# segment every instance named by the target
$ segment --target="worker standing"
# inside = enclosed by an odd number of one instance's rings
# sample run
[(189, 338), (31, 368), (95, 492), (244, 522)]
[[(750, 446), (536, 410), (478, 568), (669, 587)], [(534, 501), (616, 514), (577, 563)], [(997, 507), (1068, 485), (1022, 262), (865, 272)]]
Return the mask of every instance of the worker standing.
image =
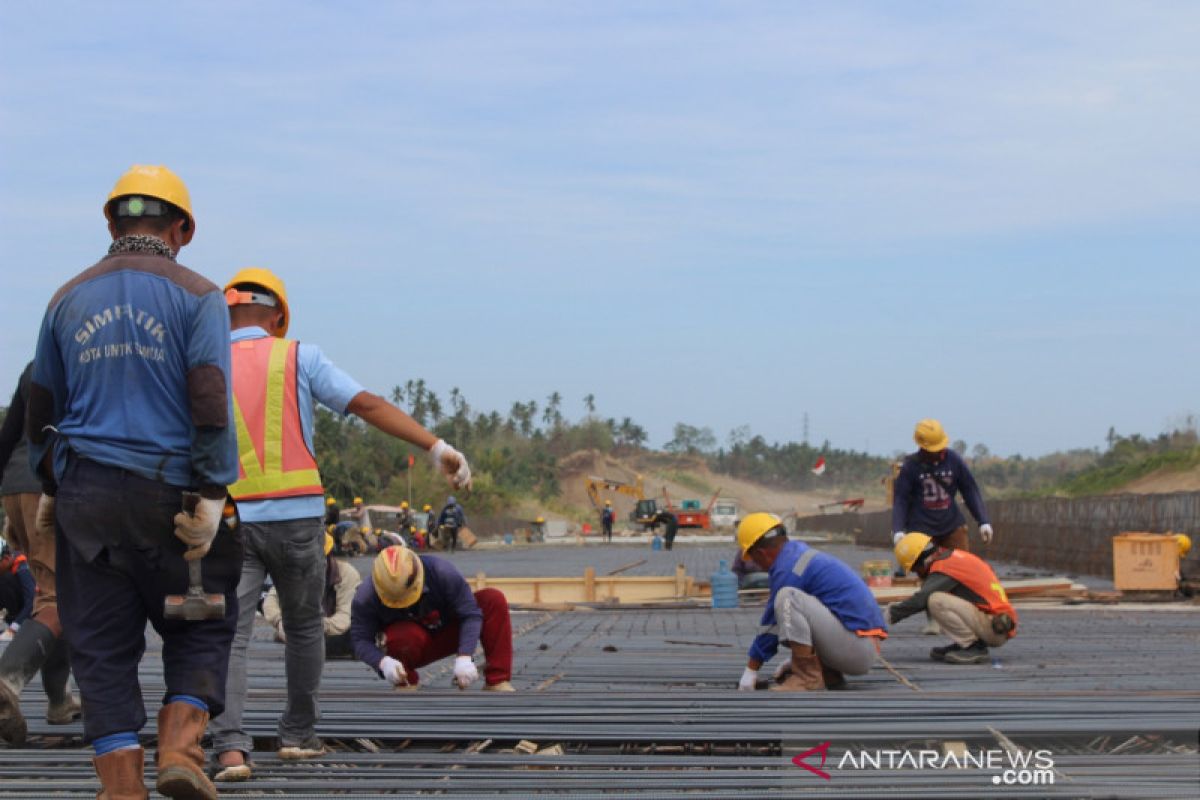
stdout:
[[(326, 532), (324, 543), (325, 561), (324, 586), (322, 598), (323, 626), (326, 659), (348, 658), (354, 655), (349, 633), (352, 602), (356, 591), (362, 580), (360, 574), (348, 561), (333, 556), (333, 537)], [(275, 641), (287, 642), (277, 591), (273, 585), (263, 602), (263, 614), (266, 621), (275, 631)]]
[[(253, 267), (240, 270), (225, 286), (225, 300), (229, 306), (232, 331), (233, 406), (240, 462), (238, 476), (229, 491), (237, 503), (245, 554), (238, 591), (241, 608), (229, 664), (226, 711), (212, 722), (220, 769), (217, 780), (244, 780), (251, 776), (248, 756), (253, 744), (242, 723), (247, 689), (247, 648), (254, 624), (255, 602), (267, 575), (274, 581), (285, 635), (286, 705), (279, 722), (279, 757), (286, 760), (316, 758), (327, 751), (314, 730), (319, 717), (318, 694), (324, 657), (322, 593), (326, 564), (323, 548), (323, 488), (313, 452), (314, 402), (341, 414), (354, 414), (379, 430), (426, 450), (435, 468), (445, 473), (455, 487), (470, 484), (470, 471), (465, 458), (394, 405), (368, 391), (332, 363), (316, 346), (285, 338), (291, 320), (285, 283), (270, 270)], [(355, 498), (356, 511), (362, 515), (362, 498)]]
[(952, 664), (977, 664), (989, 661), (989, 647), (999, 647), (1016, 634), (1017, 614), (991, 567), (979, 557), (963, 550), (948, 548), (924, 533), (908, 532), (895, 547), (895, 556), (905, 570), (914, 572), (923, 579), (920, 590), (909, 598), (888, 607), (888, 623), (893, 624), (922, 611), (927, 611), (953, 641), (950, 645), (932, 648), (930, 658)]
[(612, 540), (614, 519), (615, 515), (612, 506), (611, 501), (605, 501), (605, 505), (601, 512), (601, 524), (604, 541), (610, 544)]
[(880, 608), (866, 583), (846, 564), (801, 542), (790, 541), (779, 517), (760, 511), (742, 519), (736, 534), (743, 553), (769, 574), (770, 594), (761, 622), (764, 631), (755, 638), (749, 650), (749, 660), (738, 685), (739, 690), (755, 690), (759, 668), (775, 654), (780, 644), (787, 644), (791, 658), (776, 671), (774, 691), (801, 691), (843, 687), (845, 674), (866, 675), (875, 659), (879, 641), (887, 636)]
[(440, 535), (443, 546), (448, 552), (452, 553), (456, 551), (459, 530), (466, 525), (465, 511), (454, 496), (449, 496), (445, 505), (438, 516), (436, 529)]
[[(351, 632), (356, 657), (397, 687), (415, 690), (420, 682), (416, 669), (454, 654), (453, 682), (461, 689), (467, 689), (479, 676), (472, 657), (477, 645), (482, 643), (485, 659), (484, 674), (486, 691), (510, 692), (513, 650), (510, 614), (506, 598), (497, 588), (485, 588), (475, 592), (450, 561), (434, 556), (420, 556), (408, 549), (395, 546), (384, 549), (375, 559), (371, 575), (364, 579), (353, 602)], [(383, 648), (377, 646), (378, 635), (383, 634)]]
[[(949, 447), (949, 438), (939, 420), (923, 419), (915, 427), (914, 438), (919, 450), (904, 459), (894, 481), (892, 516), (893, 544), (898, 544), (907, 531), (921, 531), (936, 539), (940, 547), (969, 550), (968, 530), (965, 517), (955, 501), (959, 493), (980, 527), (980, 534), (984, 544), (991, 543), (993, 533), (981, 492), (971, 472), (961, 457)], [(939, 631), (932, 620), (923, 628), (922, 633), (936, 635)]]
[(9, 630), (16, 636), (0, 657), (0, 739), (18, 747), (24, 741), (27, 729), (19, 700), (22, 689), (40, 669), (43, 687), (49, 701), (46, 718), (50, 724), (68, 724), (80, 716), (80, 707), (68, 689), (70, 669), (57, 608), (54, 571), (55, 546), (53, 526), (39, 527), (36, 517), (42, 485), (30, 467), (25, 422), (32, 368), (31, 362), (21, 374), (0, 431), (0, 487), (7, 527), (5, 538), (28, 559), (31, 579), (36, 585), (36, 594), (30, 594), (33, 603), (29, 621)]
[[(223, 710), (225, 678), (237, 612), (236, 588), (242, 553), (236, 536), (217, 535), (229, 485), (237, 476), (237, 443), (230, 419), (228, 313), (219, 287), (175, 261), (177, 252), (192, 240), (196, 225), (185, 183), (166, 167), (134, 166), (120, 178), (103, 207), (113, 241), (107, 256), (63, 286), (51, 300), (42, 323), (32, 375), (26, 421), (31, 457), (46, 490), (38, 512), (46, 527), (55, 520), (58, 609), (82, 701), (84, 741), (92, 745), (103, 797), (144, 798), (143, 753), (137, 734), (147, 720), (137, 674), (148, 620), (161, 637), (166, 694), (158, 715), (157, 790), (170, 798), (216, 798), (216, 790), (205, 774), (201, 741), (210, 715)], [(226, 616), (202, 621), (164, 618), (164, 598), (184, 591), (189, 583), (187, 560), (202, 558), (204, 591), (225, 594)], [(194, 513), (181, 512), (184, 490), (200, 494)]]

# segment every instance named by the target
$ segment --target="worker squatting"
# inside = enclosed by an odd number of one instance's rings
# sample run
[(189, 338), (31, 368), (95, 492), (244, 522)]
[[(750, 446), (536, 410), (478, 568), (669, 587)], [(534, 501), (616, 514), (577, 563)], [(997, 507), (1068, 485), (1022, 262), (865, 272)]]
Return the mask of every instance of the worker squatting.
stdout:
[[(403, 691), (420, 687), (419, 667), (453, 656), (453, 680), (462, 690), (481, 681), (485, 690), (511, 693), (512, 634), (507, 601), (495, 588), (473, 591), (451, 562), (398, 546), (386, 548), (352, 593), (354, 578), (331, 561), (323, 524), (325, 501), (313, 440), (314, 404), (350, 415), (425, 452), (454, 489), (470, 488), (467, 458), (388, 401), (367, 391), (312, 344), (286, 338), (291, 314), (284, 282), (270, 270), (247, 266), (221, 288), (175, 261), (197, 230), (187, 187), (166, 167), (134, 166), (118, 180), (103, 207), (113, 241), (106, 256), (57, 290), (46, 311), (23, 403), (27, 463), (37, 476), (18, 510), (36, 579), (48, 590), (0, 658), (0, 737), (18, 744), (26, 734), (19, 698), (23, 686), (68, 650), (81, 696), (84, 741), (93, 747), (102, 798), (145, 798), (144, 754), (138, 734), (147, 720), (137, 675), (147, 623), (161, 636), (165, 694), (157, 713), (156, 789), (171, 798), (217, 798), (200, 741), (211, 725), (219, 782), (249, 779), (252, 742), (242, 725), (247, 689), (246, 659), (258, 595), (267, 577), (274, 581), (273, 621), (284, 648), (287, 701), (278, 722), (279, 756), (286, 760), (320, 758), (327, 750), (315, 731), (327, 627), (380, 678)], [(869, 669), (891, 622), (925, 611), (952, 639), (930, 656), (952, 664), (979, 663), (1017, 632), (1017, 617), (987, 564), (969, 552), (964, 518), (952, 498), (962, 491), (987, 540), (993, 535), (973, 480), (937, 423), (926, 419), (916, 428), (919, 451), (907, 460), (896, 483), (897, 560), (926, 581), (914, 598), (881, 611), (861, 578), (846, 563), (795, 540), (771, 513), (750, 514), (737, 529), (741, 554), (768, 574), (771, 595), (738, 689), (755, 690), (758, 670), (782, 648), (789, 656), (772, 681), (779, 692), (836, 688)], [(68, 722), (78, 710), (60, 679), (45, 681), (55, 713)], [(180, 597), (194, 561), (201, 564), (202, 584), (195, 596)], [(480, 671), (473, 654), (481, 645), (485, 663)]]

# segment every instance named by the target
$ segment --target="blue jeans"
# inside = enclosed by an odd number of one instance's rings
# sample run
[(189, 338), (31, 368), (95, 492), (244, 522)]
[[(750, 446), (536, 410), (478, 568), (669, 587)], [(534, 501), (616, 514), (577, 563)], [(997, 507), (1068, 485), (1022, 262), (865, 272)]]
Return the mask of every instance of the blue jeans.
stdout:
[(238, 610), (236, 587), (242, 559), (242, 545), (236, 533), (222, 528), (203, 562), (204, 591), (225, 594), (226, 612), (224, 619), (197, 621), (163, 619), (163, 602), (166, 595), (186, 593), (189, 581), (183, 543), (174, 535), (173, 516), (182, 509), (181, 489), (121, 469), (72, 456), (59, 486), (56, 505), (56, 561), (59, 613), (71, 652), (70, 660), (82, 698), (85, 743), (112, 733), (141, 730), (147, 719), (137, 671), (145, 649), (145, 628), (148, 621), (162, 638), (162, 657), (167, 696), (185, 694), (201, 698), (215, 715), (224, 707), (226, 673)]
[(277, 592), (286, 640), (284, 658), (287, 689), (287, 702), (278, 727), (281, 746), (302, 746), (315, 738), (315, 726), (319, 718), (318, 695), (325, 654), (323, 595), (326, 563), (323, 548), (324, 528), (320, 517), (271, 522), (243, 523), (240, 527), (245, 545), (245, 555), (237, 591), (242, 608), (230, 657), (225, 712), (211, 721), (214, 745), (218, 753), (233, 750), (251, 752), (253, 739), (242, 729), (247, 692), (247, 652), (255, 622), (256, 602), (267, 574), (271, 576)]

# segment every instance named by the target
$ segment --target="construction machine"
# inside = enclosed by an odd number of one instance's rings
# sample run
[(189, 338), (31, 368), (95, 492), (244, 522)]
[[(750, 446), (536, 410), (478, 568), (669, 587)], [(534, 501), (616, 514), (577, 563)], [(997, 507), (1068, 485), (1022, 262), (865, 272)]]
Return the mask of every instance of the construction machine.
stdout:
[(645, 496), (642, 475), (637, 475), (635, 484), (597, 476), (588, 476), (586, 485), (589, 498), (595, 508), (599, 511), (603, 505), (601, 492), (605, 491), (623, 494), (635, 498), (636, 506), (630, 516), (630, 521), (652, 531), (658, 524), (654, 521), (661, 508), (656, 500)]
[(853, 513), (861, 510), (865, 504), (865, 498), (859, 497), (825, 503), (816, 505), (822, 513), (828, 513), (828, 509), (840, 508), (843, 513)]
[(679, 507), (673, 506), (665, 486), (663, 492), (666, 510), (676, 516), (679, 528), (700, 528), (706, 530), (710, 529), (712, 509), (720, 493), (720, 488), (715, 492), (706, 507), (701, 508), (699, 500), (691, 499), (682, 500)]

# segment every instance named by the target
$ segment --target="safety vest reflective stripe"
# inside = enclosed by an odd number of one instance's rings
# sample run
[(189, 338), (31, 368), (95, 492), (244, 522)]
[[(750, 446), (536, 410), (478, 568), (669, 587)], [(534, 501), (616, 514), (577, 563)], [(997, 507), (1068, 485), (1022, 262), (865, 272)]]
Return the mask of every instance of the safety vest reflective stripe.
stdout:
[(319, 472), (303, 436), (297, 396), (288, 404), (288, 385), (295, 385), (297, 365), (297, 342), (276, 338), (263, 338), (233, 343), (234, 412), (239, 448), (240, 478), (230, 489), (230, 494), (237, 500), (263, 499), (323, 494)]

